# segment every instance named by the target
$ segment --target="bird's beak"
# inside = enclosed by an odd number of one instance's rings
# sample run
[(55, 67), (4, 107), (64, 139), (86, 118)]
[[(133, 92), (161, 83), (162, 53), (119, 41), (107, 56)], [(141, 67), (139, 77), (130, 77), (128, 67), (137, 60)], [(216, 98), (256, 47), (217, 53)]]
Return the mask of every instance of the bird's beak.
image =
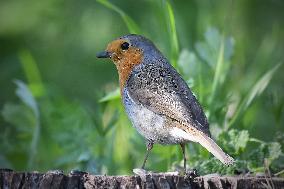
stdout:
[(111, 53), (107, 51), (103, 51), (96, 54), (97, 59), (98, 58), (111, 58)]

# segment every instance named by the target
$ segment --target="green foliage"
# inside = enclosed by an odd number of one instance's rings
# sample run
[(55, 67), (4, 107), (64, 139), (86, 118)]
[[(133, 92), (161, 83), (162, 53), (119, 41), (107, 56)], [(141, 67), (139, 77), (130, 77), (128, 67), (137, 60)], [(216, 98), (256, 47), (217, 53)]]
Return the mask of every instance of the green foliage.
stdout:
[(253, 100), (263, 93), (266, 87), (267, 87), (273, 76), (282, 63), (279, 63), (265, 73), (260, 79), (255, 82), (255, 83), (247, 93), (247, 96), (243, 98), (243, 99), (238, 108), (234, 116), (229, 123), (228, 126), (229, 127), (235, 123), (236, 119), (238, 119), (240, 115), (240, 114), (244, 113), (246, 109), (250, 106)]
[(249, 140), (249, 134), (247, 130), (240, 130), (242, 131), (234, 130), (230, 130), (226, 132), (223, 132), (220, 136), (219, 134), (219, 139), (223, 144), (223, 146), (229, 146), (225, 148), (227, 148), (230, 149), (228, 150), (234, 154), (239, 155), (243, 152), (247, 145), (247, 143)]
[[(223, 96), (224, 94), (217, 93), (218, 90), (225, 90), (226, 78), (230, 71), (231, 66), (231, 57), (233, 56), (234, 48), (234, 41), (232, 37), (228, 37), (222, 36), (216, 28), (209, 28), (205, 33), (205, 42), (198, 42), (195, 44), (197, 55), (193, 52), (186, 50), (181, 53), (180, 58), (178, 62), (180, 67), (183, 68), (185, 78), (190, 79), (185, 76), (190, 75), (193, 83), (199, 82), (199, 85), (205, 85), (204, 88), (209, 89), (210, 94), (208, 98), (206, 91), (198, 94), (207, 96), (200, 97), (202, 100), (201, 104), (207, 104), (207, 112), (211, 125), (213, 124), (213, 135), (226, 152), (236, 158), (236, 164), (232, 167), (226, 167), (216, 160), (208, 159), (208, 155), (200, 155), (199, 152), (205, 150), (198, 147), (199, 149), (196, 154), (191, 152), (190, 166), (198, 167), (202, 174), (208, 174), (212, 172), (218, 172), (222, 174), (233, 174), (236, 172), (244, 172), (248, 170), (252, 172), (259, 171), (264, 171), (264, 159), (269, 159), (271, 163), (282, 155), (280, 143), (266, 143), (263, 141), (259, 141), (260, 148), (259, 148), (252, 153), (249, 152), (248, 143), (251, 139), (247, 130), (243, 130), (229, 129), (232, 125), (242, 124), (236, 120), (239, 116), (245, 114), (251, 104), (251, 102), (264, 92), (280, 64), (276, 65), (265, 73), (260, 79), (255, 82), (252, 87), (245, 92), (247, 95), (243, 97), (238, 105), (234, 104), (234, 106), (237, 106), (236, 110), (228, 115), (229, 112), (222, 111), (220, 112), (220, 107), (226, 107), (227, 111), (230, 111), (231, 100), (226, 100), (226, 96)], [(198, 78), (199, 73), (190, 73), (185, 67), (185, 63), (192, 68), (199, 71), (201, 74), (203, 69), (207, 69), (203, 62), (210, 66), (213, 72), (210, 77), (202, 78)], [(271, 153), (267, 153), (267, 151), (275, 152), (276, 147), (279, 150), (274, 157)], [(196, 68), (196, 62), (201, 64), (201, 68)], [(213, 117), (213, 115), (218, 115), (218, 118)], [(213, 84), (209, 82), (213, 80)], [(228, 90), (232, 90), (230, 87)]]
[[(0, 2), (0, 40), (5, 46), (1, 48), (0, 101), (1, 110), (0, 123), (0, 166), (20, 170), (35, 170), (44, 171), (52, 169), (62, 169), (66, 171), (73, 169), (80, 169), (99, 174), (131, 174), (133, 168), (141, 166), (146, 149), (143, 138), (138, 135), (127, 118), (120, 99), (120, 91), (117, 87), (114, 66), (95, 59), (95, 52), (105, 48), (106, 43), (119, 35), (127, 33), (136, 33), (145, 35), (154, 41), (184, 78), (202, 105), (209, 120), (211, 133), (216, 141), (225, 151), (236, 159), (235, 166), (225, 167), (205, 149), (198, 144), (190, 143), (187, 147), (188, 164), (192, 168), (196, 168), (200, 174), (216, 173), (231, 174), (264, 172), (267, 165), (274, 174), (284, 169), (284, 143), (283, 128), (284, 118), (283, 73), (283, 44), (279, 43), (284, 30), (276, 24), (284, 22), (274, 15), (274, 10), (268, 11), (274, 19), (275, 26), (271, 26), (270, 20), (265, 18), (254, 24), (255, 20), (245, 23), (248, 18), (261, 17), (263, 11), (257, 6), (262, 3), (236, 2), (236, 7), (227, 8), (227, 0), (221, 3), (211, 2), (212, 8), (199, 1), (178, 2), (163, 0), (157, 2), (145, 1), (122, 1), (100, 0), (82, 3), (71, 1), (63, 4), (51, 1), (42, 5), (37, 4), (32, 0), (28, 0), (27, 15), (19, 11), (22, 3)], [(179, 147), (155, 145), (147, 163), (147, 168), (157, 171), (167, 171), (182, 166), (182, 155)], [(231, 23), (223, 21), (223, 11), (234, 17)], [(22, 16), (20, 23), (12, 16), (24, 14), (31, 17)], [(263, 27), (263, 33), (254, 29)]]
[(34, 119), (34, 126), (31, 130), (33, 131), (32, 136), (30, 147), (30, 151), (28, 164), (28, 168), (31, 168), (33, 163), (34, 163), (34, 158), (36, 154), (37, 150), (38, 143), (39, 139), (40, 129), (40, 115), (37, 103), (28, 87), (22, 82), (20, 81), (16, 81), (17, 88), (16, 93), (23, 103), (32, 110)]
[[(223, 61), (226, 62), (230, 60), (234, 52), (234, 40), (232, 37), (228, 37), (224, 39), (224, 35), (219, 33), (219, 31), (215, 28), (209, 28), (205, 33), (204, 35), (205, 41), (199, 42), (197, 42), (195, 46), (196, 50), (200, 57), (204, 61), (213, 69), (219, 64), (222, 64)], [(219, 74), (223, 70), (219, 70)]]
[[(44, 92), (44, 87), (42, 83), (39, 69), (38, 69), (36, 61), (35, 61), (30, 52), (26, 50), (22, 50), (19, 54), (19, 58), (26, 76), (29, 83), (29, 87), (31, 88), (31, 92), (37, 97), (38, 96), (42, 96)], [(24, 98), (21, 99), (24, 100)]]
[[(227, 152), (236, 158), (236, 162), (233, 166), (227, 167), (223, 165), (215, 158), (209, 159), (199, 155), (195, 153), (191, 158), (190, 165), (200, 171), (201, 174), (209, 174), (213, 172), (217, 172), (221, 174), (232, 174), (245, 173), (248, 171), (252, 173), (264, 172), (265, 170), (264, 164), (265, 164), (264, 160), (268, 160), (269, 166), (277, 160), (281, 156), (283, 156), (280, 143), (276, 142), (269, 142), (267, 143), (250, 137), (247, 130), (237, 130), (233, 129), (228, 131), (223, 132), (219, 135), (218, 140), (220, 144), (223, 148)], [(275, 168), (275, 164), (272, 167), (273, 170)]]

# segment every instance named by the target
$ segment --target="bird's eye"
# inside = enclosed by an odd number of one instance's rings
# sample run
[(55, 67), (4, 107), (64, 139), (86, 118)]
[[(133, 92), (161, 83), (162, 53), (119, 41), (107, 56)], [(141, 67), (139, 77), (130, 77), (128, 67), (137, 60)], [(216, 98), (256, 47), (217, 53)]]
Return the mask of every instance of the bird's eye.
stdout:
[(129, 47), (129, 43), (127, 42), (125, 42), (121, 44), (121, 49), (123, 50), (127, 50)]

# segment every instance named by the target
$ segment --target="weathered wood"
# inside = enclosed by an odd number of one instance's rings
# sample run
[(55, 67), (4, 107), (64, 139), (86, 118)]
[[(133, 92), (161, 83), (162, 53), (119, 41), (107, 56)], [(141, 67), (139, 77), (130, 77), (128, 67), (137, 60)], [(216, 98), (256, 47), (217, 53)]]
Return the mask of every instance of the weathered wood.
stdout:
[(207, 189), (212, 188), (235, 189), (239, 188), (241, 189), (268, 188), (270, 185), (276, 189), (280, 188), (284, 189), (284, 178), (272, 177), (274, 178), (256, 177), (226, 176), (222, 176), (222, 177), (214, 175), (202, 176), (194, 178), (187, 178), (182, 176), (172, 175), (162, 173), (148, 174), (144, 177), (136, 176), (113, 176), (93, 175), (82, 172), (76, 172), (72, 174), (65, 175), (59, 171), (51, 171), (46, 173), (30, 172), (15, 172), (11, 170), (4, 169), (0, 169), (0, 187), (3, 189), (16, 189), (39, 188), (58, 188), (62, 189), (83, 188), (89, 189), (94, 188), (148, 188), (166, 189), (173, 188), (181, 188), (196, 189), (194, 188)]

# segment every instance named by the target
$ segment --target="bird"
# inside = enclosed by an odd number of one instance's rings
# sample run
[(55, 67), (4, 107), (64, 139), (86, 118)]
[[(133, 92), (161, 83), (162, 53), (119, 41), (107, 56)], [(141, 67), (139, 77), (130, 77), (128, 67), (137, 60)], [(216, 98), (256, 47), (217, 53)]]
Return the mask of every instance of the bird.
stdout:
[(141, 168), (144, 170), (149, 154), (154, 144), (171, 145), (180, 145), (183, 155), (184, 164), (183, 168), (186, 172), (186, 162), (185, 145), (190, 142), (195, 142), (200, 144), (224, 164), (228, 166), (234, 164), (234, 159), (223, 151), (212, 138), (210, 133), (208, 120), (200, 104), (182, 77), (161, 52), (151, 41), (142, 35), (133, 34), (129, 34), (115, 39), (109, 43), (104, 51), (97, 53), (97, 58), (108, 58), (112, 60), (118, 70), (120, 90), (123, 104), (126, 112), (134, 128), (145, 138), (146, 144), (146, 152), (143, 163)]

